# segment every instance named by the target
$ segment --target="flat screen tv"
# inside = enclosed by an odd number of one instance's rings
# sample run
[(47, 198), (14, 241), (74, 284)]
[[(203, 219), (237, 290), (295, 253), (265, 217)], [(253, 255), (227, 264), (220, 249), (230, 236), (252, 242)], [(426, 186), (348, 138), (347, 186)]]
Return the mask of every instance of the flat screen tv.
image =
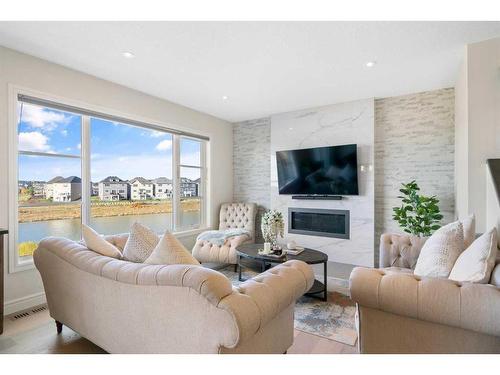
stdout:
[(279, 192), (281, 194), (314, 195), (358, 195), (357, 154), (357, 144), (344, 145), (293, 150), (283, 151), (276, 152)]

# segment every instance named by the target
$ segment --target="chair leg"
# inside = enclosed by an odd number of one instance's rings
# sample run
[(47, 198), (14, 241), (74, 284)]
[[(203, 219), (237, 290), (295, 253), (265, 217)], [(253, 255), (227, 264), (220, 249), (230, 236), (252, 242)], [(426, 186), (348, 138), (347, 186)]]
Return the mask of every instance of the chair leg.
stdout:
[(238, 264), (235, 264), (234, 267), (234, 272), (236, 273), (238, 270)]
[(61, 334), (62, 333), (63, 325), (61, 322), (57, 321), (55, 321), (57, 330), (57, 334)]

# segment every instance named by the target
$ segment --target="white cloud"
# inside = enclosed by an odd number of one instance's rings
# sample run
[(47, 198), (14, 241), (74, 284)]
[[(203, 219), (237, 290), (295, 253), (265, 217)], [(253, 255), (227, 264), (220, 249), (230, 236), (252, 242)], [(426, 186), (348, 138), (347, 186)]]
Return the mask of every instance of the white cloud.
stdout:
[(157, 130), (149, 132), (149, 136), (155, 138), (159, 138), (167, 135), (167, 133), (159, 131), (155, 131)]
[(164, 140), (159, 143), (158, 144), (156, 147), (157, 150), (162, 151), (170, 149), (172, 145), (172, 141), (167, 139), (168, 140)]
[(77, 147), (78, 150), (81, 150), (81, 143), (78, 143), (76, 147)]
[(26, 123), (33, 128), (41, 129), (47, 131), (51, 131), (55, 129), (59, 125), (64, 125), (68, 124), (72, 116), (59, 112), (52, 111), (41, 107), (24, 104), (23, 105), (21, 116), (22, 116), (22, 121)]
[(68, 131), (64, 129), (64, 130), (61, 131), (61, 136), (62, 134), (65, 138), (68, 134)]
[(48, 137), (39, 132), (20, 132), (19, 135), (19, 150), (41, 152), (51, 152), (50, 146), (48, 143), (49, 139)]

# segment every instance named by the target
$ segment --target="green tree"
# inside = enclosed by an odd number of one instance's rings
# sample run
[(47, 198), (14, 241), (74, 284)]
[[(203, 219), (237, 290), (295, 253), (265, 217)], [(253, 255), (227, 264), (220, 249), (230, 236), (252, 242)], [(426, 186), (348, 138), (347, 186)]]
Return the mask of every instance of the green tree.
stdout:
[(430, 236), (436, 230), (440, 228), (440, 221), (443, 217), (438, 206), (439, 200), (434, 196), (428, 197), (419, 194), (420, 189), (415, 180), (402, 185), (402, 189), (398, 190), (404, 195), (398, 197), (402, 202), (401, 207), (393, 207), (393, 219), (398, 222), (400, 226), (405, 232), (418, 236)]

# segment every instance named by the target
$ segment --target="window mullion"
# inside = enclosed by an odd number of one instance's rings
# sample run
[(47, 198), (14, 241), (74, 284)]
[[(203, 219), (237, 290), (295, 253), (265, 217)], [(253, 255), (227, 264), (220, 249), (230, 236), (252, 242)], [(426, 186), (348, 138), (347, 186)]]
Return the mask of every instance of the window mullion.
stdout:
[(200, 159), (201, 157), (200, 163), (201, 167), (200, 176), (200, 193), (199, 191), (200, 199), (200, 212), (201, 210), (200, 225), (201, 227), (205, 227), (208, 221), (207, 218), (207, 200), (205, 197), (207, 196), (206, 191), (207, 193), (207, 179), (206, 156), (206, 142), (201, 142)]
[(172, 171), (173, 197), (172, 195), (173, 223), (173, 231), (177, 231), (180, 226), (180, 209), (181, 211), (180, 202), (180, 140), (180, 136), (173, 134), (172, 162), (173, 166)]
[(82, 166), (81, 164), (82, 172), (82, 205), (81, 210), (82, 214), (81, 217), (82, 223), (87, 225), (90, 223), (91, 195), (91, 167), (90, 163), (91, 157), (91, 152), (90, 141), (91, 137), (90, 116), (82, 116), (82, 140), (81, 144)]

